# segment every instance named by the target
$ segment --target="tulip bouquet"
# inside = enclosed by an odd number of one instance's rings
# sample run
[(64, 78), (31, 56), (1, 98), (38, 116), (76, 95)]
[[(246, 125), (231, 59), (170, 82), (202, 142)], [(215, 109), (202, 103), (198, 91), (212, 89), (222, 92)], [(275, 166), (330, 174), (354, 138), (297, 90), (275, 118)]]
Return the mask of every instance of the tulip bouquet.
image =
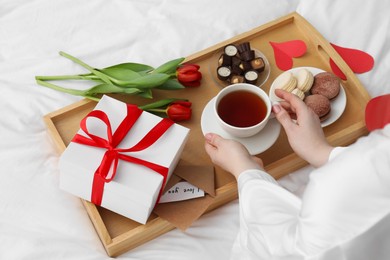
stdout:
[[(95, 68), (89, 65), (77, 58), (64, 52), (60, 52), (60, 55), (69, 59), (87, 69), (89, 73), (73, 75), (45, 76), (35, 76), (36, 81), (39, 85), (70, 94), (84, 97), (92, 100), (99, 101), (101, 94), (111, 94), (116, 93), (140, 96), (146, 98), (153, 98), (153, 89), (175, 90), (182, 89), (186, 87), (198, 87), (202, 78), (202, 74), (199, 70), (199, 66), (195, 64), (182, 64), (185, 58), (180, 58), (169, 61), (156, 68), (144, 64), (136, 63), (123, 63), (100, 69)], [(156, 113), (164, 113), (169, 117), (175, 121), (185, 120), (189, 119), (191, 115), (190, 102), (186, 100), (165, 99), (140, 108)], [(53, 83), (53, 81), (59, 81), (62, 80), (85, 80), (97, 83), (92, 87), (84, 90), (65, 88)]]

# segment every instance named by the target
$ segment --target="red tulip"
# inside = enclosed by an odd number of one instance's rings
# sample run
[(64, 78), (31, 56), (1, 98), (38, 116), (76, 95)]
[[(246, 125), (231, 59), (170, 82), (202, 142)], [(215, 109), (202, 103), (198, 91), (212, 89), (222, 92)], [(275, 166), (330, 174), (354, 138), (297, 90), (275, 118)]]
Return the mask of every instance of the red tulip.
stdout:
[(192, 110), (191, 109), (191, 102), (185, 101), (176, 101), (172, 103), (167, 107), (166, 112), (169, 118), (174, 121), (176, 122), (178, 121), (189, 120), (191, 117)]
[(183, 85), (189, 87), (196, 87), (200, 86), (200, 82), (202, 78), (202, 74), (199, 70), (200, 66), (196, 64), (185, 64), (180, 66), (179, 66), (176, 71), (176, 75), (179, 82)]

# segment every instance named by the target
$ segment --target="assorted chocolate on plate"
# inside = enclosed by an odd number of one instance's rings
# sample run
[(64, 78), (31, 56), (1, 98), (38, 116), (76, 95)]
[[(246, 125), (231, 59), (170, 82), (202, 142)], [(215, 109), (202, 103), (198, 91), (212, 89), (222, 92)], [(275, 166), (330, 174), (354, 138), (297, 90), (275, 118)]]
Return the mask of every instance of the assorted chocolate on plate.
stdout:
[(224, 47), (224, 51), (220, 56), (218, 60), (218, 65), (216, 73), (219, 80), (224, 81), (230, 84), (241, 83), (246, 83), (255, 84), (257, 83), (261, 73), (265, 70), (265, 62), (263, 58), (256, 55), (256, 51), (252, 49), (249, 42), (244, 42), (237, 45), (231, 44)]

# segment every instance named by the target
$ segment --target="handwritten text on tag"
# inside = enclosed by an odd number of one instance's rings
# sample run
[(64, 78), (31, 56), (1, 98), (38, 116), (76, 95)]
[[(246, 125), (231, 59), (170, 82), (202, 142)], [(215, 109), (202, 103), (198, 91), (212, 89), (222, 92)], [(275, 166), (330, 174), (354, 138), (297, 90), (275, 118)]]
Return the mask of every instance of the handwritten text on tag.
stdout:
[(203, 197), (205, 194), (203, 190), (187, 182), (179, 182), (176, 184), (162, 195), (159, 202), (162, 203), (186, 200), (201, 197)]

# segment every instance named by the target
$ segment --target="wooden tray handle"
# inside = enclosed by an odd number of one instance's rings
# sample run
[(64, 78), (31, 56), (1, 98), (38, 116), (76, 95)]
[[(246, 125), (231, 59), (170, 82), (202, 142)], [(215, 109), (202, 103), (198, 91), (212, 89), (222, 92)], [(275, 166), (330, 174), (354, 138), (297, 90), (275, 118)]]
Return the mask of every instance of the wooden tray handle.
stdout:
[[(344, 89), (347, 88), (351, 89), (352, 88), (360, 93), (360, 95), (365, 96), (365, 99), (369, 101), (370, 97), (364, 87), (351, 69), (343, 59), (331, 45), (324, 38), (324, 42), (317, 42), (316, 47), (318, 48), (318, 52), (323, 60), (330, 66), (330, 57), (334, 57), (332, 58), (335, 63), (344, 74), (346, 78), (346, 80), (340, 79), (343, 83)], [(345, 84), (348, 82), (350, 84)]]
[(297, 13), (292, 14), (298, 22), (299, 21), (302, 28), (305, 30), (309, 31), (312, 36), (311, 40), (325, 64), (329, 64), (331, 56), (335, 63), (340, 69), (344, 74), (346, 76), (346, 80), (342, 80), (345, 82), (348, 81), (352, 83), (352, 85), (358, 86), (361, 85), (357, 78), (355, 77), (354, 73), (338, 53), (331, 45), (328, 40), (327, 40), (320, 34), (317, 31), (310, 23)]
[(337, 52), (330, 44), (331, 43), (325, 42), (327, 43), (318, 43), (317, 46), (316, 46), (320, 55), (324, 60), (327, 64), (330, 64), (330, 57), (334, 57), (332, 58), (335, 63), (340, 69), (344, 74), (346, 76), (346, 80), (343, 81), (347, 81), (350, 80), (355, 77), (353, 77), (354, 73), (351, 69), (347, 64)]

